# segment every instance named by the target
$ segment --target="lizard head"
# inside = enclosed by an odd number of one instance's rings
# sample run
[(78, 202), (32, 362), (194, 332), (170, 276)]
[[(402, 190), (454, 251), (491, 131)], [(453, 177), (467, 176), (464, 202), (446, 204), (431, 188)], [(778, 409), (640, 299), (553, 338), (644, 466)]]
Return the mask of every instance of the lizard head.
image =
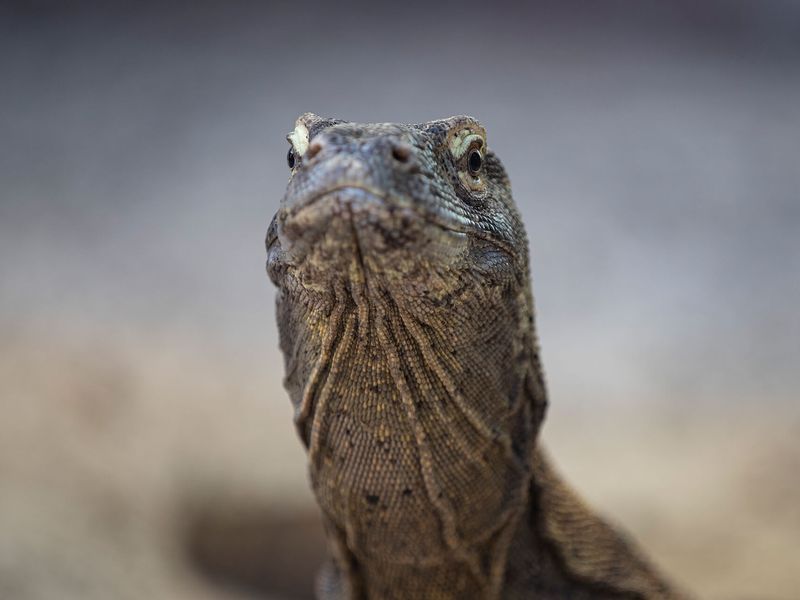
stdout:
[(527, 268), (527, 247), (521, 221), (511, 199), (509, 180), (500, 161), (488, 147), (484, 128), (471, 117), (459, 116), (416, 125), (348, 123), (307, 113), (298, 119), (294, 130), (287, 136), (290, 177), (285, 195), (268, 233), (269, 274), (279, 287), (290, 286), (312, 295), (331, 295), (337, 285), (411, 296), (443, 297), (464, 286), (466, 278), (487, 283), (513, 277)]

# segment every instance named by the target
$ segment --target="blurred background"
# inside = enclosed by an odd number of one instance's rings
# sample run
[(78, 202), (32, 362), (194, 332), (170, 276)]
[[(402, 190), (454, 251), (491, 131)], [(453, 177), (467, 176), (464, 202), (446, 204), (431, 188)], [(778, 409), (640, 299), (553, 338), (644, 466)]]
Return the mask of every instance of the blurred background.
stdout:
[(306, 598), (323, 548), (302, 451), (292, 425), (273, 313), (274, 292), (265, 275), (264, 234), (288, 180), (285, 137), (302, 111), (359, 121), (417, 122), (464, 112), (480, 119), (510, 175), (530, 236), (538, 323), (552, 403), (543, 438), (564, 475), (597, 509), (632, 532), (662, 568), (701, 598), (794, 600), (800, 597), (800, 103), (800, 4), (787, 0), (647, 0), (418, 3), (200, 2), (4, 2), (0, 6), (0, 597), (4, 600), (187, 598)]

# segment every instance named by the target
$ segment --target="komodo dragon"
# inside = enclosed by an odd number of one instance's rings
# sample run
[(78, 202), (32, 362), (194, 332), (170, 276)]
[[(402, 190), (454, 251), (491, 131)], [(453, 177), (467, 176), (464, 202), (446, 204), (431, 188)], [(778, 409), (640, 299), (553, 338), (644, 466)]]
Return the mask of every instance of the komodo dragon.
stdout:
[(285, 384), (294, 406), (296, 427), (308, 453), (311, 482), (325, 521), (330, 557), (317, 580), (317, 595), (323, 599), (681, 598), (628, 540), (591, 512), (553, 471), (536, 440), (548, 404), (535, 333), (526, 236), (502, 162), (488, 147), (484, 128), (473, 118), (458, 116), (416, 125), (351, 123), (306, 113), (289, 136), (289, 186), (267, 233), (268, 273), (278, 287), (277, 314), (286, 373)]

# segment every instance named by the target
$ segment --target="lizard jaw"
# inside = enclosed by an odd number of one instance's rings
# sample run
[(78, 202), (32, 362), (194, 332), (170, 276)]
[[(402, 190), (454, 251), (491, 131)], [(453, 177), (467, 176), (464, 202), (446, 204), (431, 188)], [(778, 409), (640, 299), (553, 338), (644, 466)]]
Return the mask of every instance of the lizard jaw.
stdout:
[(420, 264), (437, 271), (453, 267), (468, 251), (469, 237), (457, 220), (436, 214), (427, 214), (406, 199), (394, 200), (362, 186), (344, 185), (316, 194), (301, 205), (283, 210), (279, 215), (277, 225), (277, 237), (284, 260), (309, 275), (318, 269), (328, 279), (331, 267), (345, 273), (357, 255), (363, 267), (390, 278), (394, 274), (402, 278), (420, 270)]

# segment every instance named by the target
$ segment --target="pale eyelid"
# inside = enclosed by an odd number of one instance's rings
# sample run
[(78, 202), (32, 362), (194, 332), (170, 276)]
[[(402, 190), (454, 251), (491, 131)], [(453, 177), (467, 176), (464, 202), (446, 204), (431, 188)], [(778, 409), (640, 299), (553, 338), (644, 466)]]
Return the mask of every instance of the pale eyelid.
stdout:
[(291, 144), (298, 156), (303, 156), (308, 148), (309, 142), (309, 132), (306, 126), (302, 122), (298, 122), (293, 132), (287, 135), (287, 139)]
[(450, 140), (449, 148), (454, 158), (459, 159), (463, 156), (470, 147), (477, 143), (482, 148), (485, 142), (482, 135), (469, 128), (464, 128)]

